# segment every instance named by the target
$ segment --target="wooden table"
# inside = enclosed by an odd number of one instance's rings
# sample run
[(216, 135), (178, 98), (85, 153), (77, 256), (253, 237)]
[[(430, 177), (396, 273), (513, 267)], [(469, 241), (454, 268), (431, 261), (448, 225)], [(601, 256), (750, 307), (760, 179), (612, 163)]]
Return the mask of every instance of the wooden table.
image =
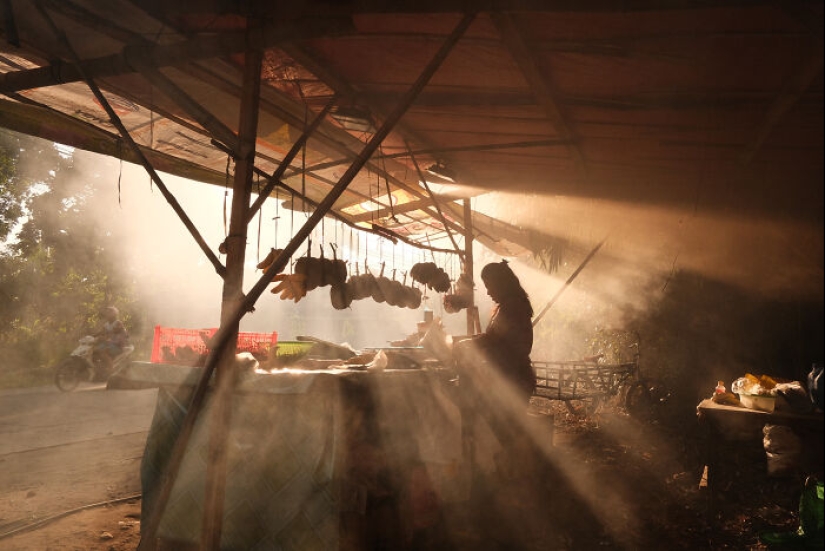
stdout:
[(708, 508), (710, 513), (715, 513), (717, 493), (719, 489), (718, 471), (723, 459), (720, 449), (723, 442), (748, 442), (752, 444), (756, 441), (762, 442), (763, 434), (763, 427), (767, 424), (788, 426), (796, 430), (814, 431), (822, 439), (823, 429), (823, 412), (818, 412), (805, 414), (777, 409), (770, 413), (743, 407), (720, 405), (707, 398), (697, 406), (697, 415), (705, 431), (705, 451), (707, 472)]

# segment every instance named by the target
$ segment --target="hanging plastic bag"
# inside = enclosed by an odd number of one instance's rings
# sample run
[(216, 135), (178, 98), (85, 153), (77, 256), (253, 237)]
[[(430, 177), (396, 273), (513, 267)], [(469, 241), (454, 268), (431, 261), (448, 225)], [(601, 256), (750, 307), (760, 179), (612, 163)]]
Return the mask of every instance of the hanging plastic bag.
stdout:
[(763, 444), (767, 458), (767, 469), (769, 476), (780, 476), (792, 474), (800, 467), (802, 456), (802, 442), (799, 436), (789, 427), (781, 425), (766, 424), (763, 428)]
[(385, 370), (388, 364), (388, 358), (384, 350), (379, 350), (375, 355), (373, 359), (367, 366), (367, 370), (370, 371), (380, 372)]
[(808, 389), (812, 403), (817, 409), (822, 410), (823, 408), (823, 363), (814, 363), (810, 372), (808, 375)]

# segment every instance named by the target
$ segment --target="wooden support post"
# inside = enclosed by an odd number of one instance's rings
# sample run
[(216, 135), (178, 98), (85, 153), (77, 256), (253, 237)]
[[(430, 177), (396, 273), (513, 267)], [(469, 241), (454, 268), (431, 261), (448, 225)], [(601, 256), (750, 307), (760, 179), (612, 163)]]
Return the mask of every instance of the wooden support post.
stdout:
[[(475, 439), (475, 425), (477, 417), (475, 408), (476, 404), (474, 399), (467, 400), (468, 392), (462, 392), (463, 399), (461, 403), (461, 432), (463, 461), (467, 474), (471, 497), (475, 495), (476, 456)], [(470, 199), (464, 199), (463, 203), (464, 213), (464, 256), (463, 271), (470, 279), (472, 284), (474, 280), (472, 215)], [(472, 335), (476, 333), (478, 315), (473, 292), (470, 296), (470, 303), (467, 307), (467, 335)]]
[[(463, 200), (464, 214), (465, 243), (464, 260), (464, 272), (470, 279), (474, 287), (474, 274), (473, 243), (474, 239), (473, 234), (472, 213), (470, 199)], [(481, 332), (478, 317), (478, 309), (475, 307), (474, 292), (471, 296), (470, 303), (467, 309), (467, 335), (472, 335)]]
[[(231, 422), (232, 403), (237, 372), (234, 359), (240, 318), (235, 318), (234, 314), (240, 307), (243, 301), (243, 282), (245, 254), (252, 182), (255, 155), (263, 52), (261, 48), (250, 41), (246, 50), (243, 81), (243, 93), (241, 98), (238, 143), (238, 156), (234, 179), (229, 234), (226, 239), (227, 261), (227, 271), (223, 289), (221, 317), (221, 326), (229, 335), (227, 344), (223, 347), (217, 369), (214, 396), (206, 470), (206, 486), (200, 548), (205, 551), (217, 551), (220, 547), (225, 494), (227, 459), (227, 444)], [(257, 26), (257, 21), (249, 24)]]

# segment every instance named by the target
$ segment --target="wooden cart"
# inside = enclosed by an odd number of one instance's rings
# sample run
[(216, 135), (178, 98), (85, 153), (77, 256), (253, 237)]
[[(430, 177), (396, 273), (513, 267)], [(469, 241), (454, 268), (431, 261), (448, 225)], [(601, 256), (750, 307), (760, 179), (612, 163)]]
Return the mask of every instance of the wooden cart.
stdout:
[(630, 414), (641, 417), (649, 415), (654, 407), (665, 398), (660, 389), (660, 383), (640, 378), (638, 361), (614, 364), (602, 364), (597, 360), (561, 361), (532, 361), (536, 373), (537, 385), (533, 395), (548, 399), (563, 401), (571, 413), (582, 413), (576, 403), (583, 405), (585, 414), (591, 414), (597, 411), (609, 398), (618, 396), (622, 405)]

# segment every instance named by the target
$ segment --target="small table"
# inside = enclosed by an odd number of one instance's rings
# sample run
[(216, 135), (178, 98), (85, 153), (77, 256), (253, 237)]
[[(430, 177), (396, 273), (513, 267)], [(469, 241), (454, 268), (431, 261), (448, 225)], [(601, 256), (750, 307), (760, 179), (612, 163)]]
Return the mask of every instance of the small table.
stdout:
[(714, 514), (716, 507), (715, 499), (718, 488), (717, 471), (722, 459), (719, 450), (721, 441), (737, 440), (748, 441), (761, 440), (763, 436), (762, 429), (767, 424), (782, 425), (797, 429), (813, 430), (823, 434), (823, 412), (801, 413), (777, 409), (772, 412), (768, 412), (742, 407), (722, 405), (714, 402), (710, 399), (705, 399), (697, 407), (697, 413), (700, 423), (705, 427), (705, 447), (707, 472), (708, 504), (709, 512)]

